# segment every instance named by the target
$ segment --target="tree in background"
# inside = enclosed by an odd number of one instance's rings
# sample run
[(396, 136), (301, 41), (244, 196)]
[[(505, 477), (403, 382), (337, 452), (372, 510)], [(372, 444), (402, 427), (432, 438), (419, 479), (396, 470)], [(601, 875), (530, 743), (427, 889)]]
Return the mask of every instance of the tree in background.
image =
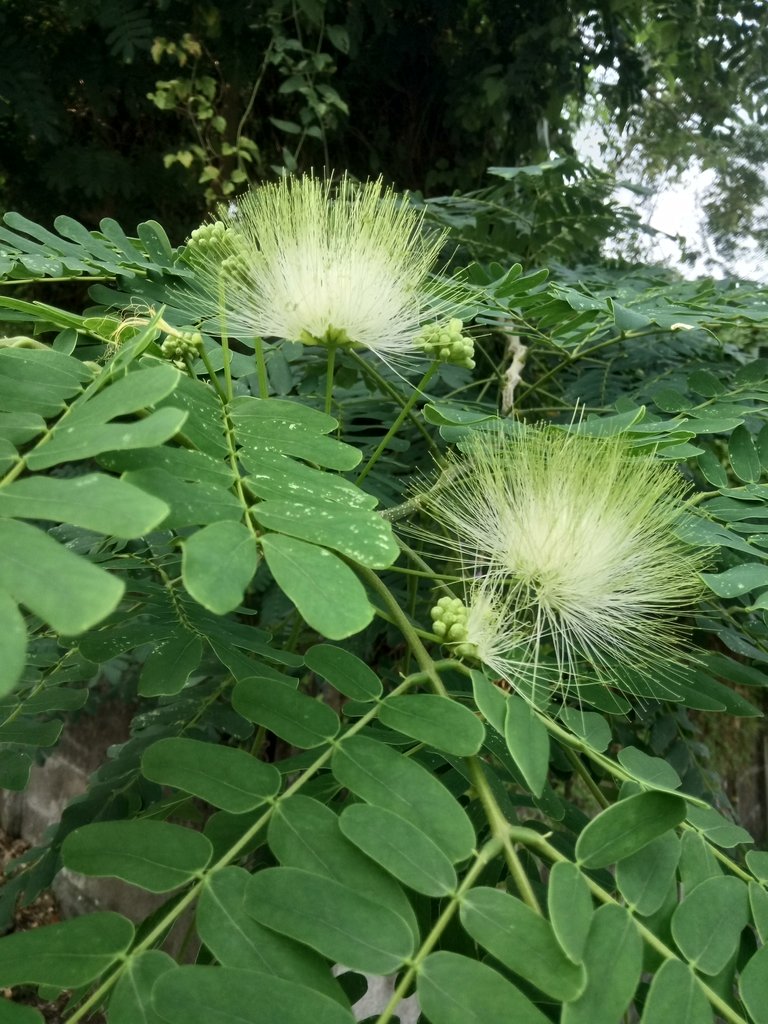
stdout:
[(89, 224), (114, 213), (127, 220), (155, 215), (173, 230), (186, 232), (212, 202), (284, 169), (343, 168), (361, 177), (379, 173), (398, 186), (435, 194), (481, 187), (487, 166), (531, 163), (572, 152), (573, 136), (584, 115), (594, 116), (594, 97), (600, 117), (623, 134), (613, 134), (616, 164), (631, 159), (652, 175), (669, 166), (686, 167), (695, 156), (719, 172), (711, 218), (717, 236), (748, 228), (765, 189), (756, 166), (765, 108), (758, 99), (765, 80), (765, 0), (679, 0), (589, 3), (548, 0), (535, 4), (505, 0), (355, 0), (255, 0), (208, 3), (173, 0), (51, 0), (34, 5), (8, 0), (0, 6), (0, 160), (4, 205), (46, 219), (66, 210)]

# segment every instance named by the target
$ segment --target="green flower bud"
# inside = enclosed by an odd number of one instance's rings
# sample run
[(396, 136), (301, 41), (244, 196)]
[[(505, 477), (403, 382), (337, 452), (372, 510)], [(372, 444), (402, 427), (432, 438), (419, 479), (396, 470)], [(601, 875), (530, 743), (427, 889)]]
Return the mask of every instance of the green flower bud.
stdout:
[(221, 221), (215, 221), (203, 225), (193, 230), (187, 243), (187, 249), (194, 253), (202, 253), (220, 245), (230, 229)]
[(183, 365), (187, 359), (195, 358), (203, 344), (202, 333), (195, 331), (174, 331), (169, 333), (160, 346), (161, 353), (172, 361)]
[(454, 653), (464, 656), (475, 655), (477, 646), (467, 642), (468, 631), (467, 624), (469, 610), (460, 598), (445, 596), (440, 598), (430, 611), (433, 631), (446, 645), (450, 646)]
[(462, 334), (463, 324), (461, 320), (453, 318), (446, 324), (433, 324), (426, 327), (416, 339), (417, 345), (433, 358), (440, 361), (473, 369), (475, 365), (474, 358), (474, 343), (471, 338)]

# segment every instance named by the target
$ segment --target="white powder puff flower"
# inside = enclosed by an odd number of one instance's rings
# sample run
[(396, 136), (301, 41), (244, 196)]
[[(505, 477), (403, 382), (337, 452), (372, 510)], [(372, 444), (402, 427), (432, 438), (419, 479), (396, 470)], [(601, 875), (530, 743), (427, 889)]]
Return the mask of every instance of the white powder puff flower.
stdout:
[(235, 217), (222, 210), (220, 220), (193, 233), (186, 255), (196, 272), (197, 286), (174, 301), (192, 318), (240, 337), (257, 336), (329, 345), (350, 344), (365, 347), (385, 359), (419, 355), (414, 341), (425, 322), (451, 314), (454, 289), (436, 286), (429, 279), (445, 235), (424, 236), (423, 217), (379, 181), (356, 185), (345, 176), (334, 190), (329, 183), (307, 175), (260, 186), (238, 200)]
[(591, 438), (547, 426), (523, 428), (509, 436), (479, 434), (465, 445), (464, 457), (455, 457), (436, 484), (418, 503), (443, 531), (432, 536), (436, 546), (458, 546), (462, 565), (469, 576), (467, 641), (477, 645), (480, 658), (513, 683), (510, 670), (526, 664), (538, 675), (552, 677), (552, 664), (564, 686), (573, 685), (585, 665), (603, 681), (630, 690), (632, 673), (659, 667), (671, 674), (684, 658), (679, 618), (704, 592), (699, 573), (705, 562), (704, 553), (680, 540), (675, 532), (685, 515), (684, 484), (674, 467), (650, 457), (632, 456), (623, 437)]

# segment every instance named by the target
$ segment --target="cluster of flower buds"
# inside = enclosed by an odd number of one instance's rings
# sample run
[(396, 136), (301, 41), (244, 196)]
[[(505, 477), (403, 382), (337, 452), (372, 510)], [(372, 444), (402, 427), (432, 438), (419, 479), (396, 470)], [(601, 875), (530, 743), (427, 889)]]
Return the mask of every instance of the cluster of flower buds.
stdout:
[(249, 263), (243, 238), (237, 230), (220, 219), (198, 227), (192, 232), (187, 244), (186, 256), (189, 261), (197, 265), (207, 264), (217, 267), (222, 280), (229, 281), (235, 276), (247, 281), (249, 273)]
[(429, 355), (437, 360), (471, 369), (475, 368), (474, 353), (474, 343), (471, 337), (462, 334), (463, 324), (461, 320), (454, 318), (445, 323), (430, 325), (423, 329), (417, 338), (416, 343)]
[(163, 356), (180, 365), (185, 365), (186, 361), (196, 357), (203, 343), (202, 334), (196, 331), (178, 331), (174, 329), (170, 329), (165, 325), (169, 332), (160, 346)]
[(477, 649), (476, 645), (468, 641), (468, 609), (461, 599), (443, 596), (431, 610), (432, 626), (434, 633), (442, 639), (445, 644), (449, 644), (454, 652), (460, 656), (476, 656)]
[(231, 229), (223, 221), (217, 220), (205, 224), (193, 230), (187, 243), (187, 248), (191, 254), (204, 254), (212, 249), (217, 249), (221, 246)]

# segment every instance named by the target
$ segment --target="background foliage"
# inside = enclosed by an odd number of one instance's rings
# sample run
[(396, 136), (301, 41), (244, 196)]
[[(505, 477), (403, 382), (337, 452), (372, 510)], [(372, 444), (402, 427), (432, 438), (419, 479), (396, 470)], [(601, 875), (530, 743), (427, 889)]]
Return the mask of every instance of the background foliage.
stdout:
[(118, 215), (126, 223), (157, 216), (177, 241), (190, 230), (213, 200), (280, 170), (345, 169), (361, 178), (380, 173), (397, 186), (435, 195), (485, 186), (485, 168), (541, 162), (554, 152), (569, 155), (577, 129), (586, 124), (592, 137), (604, 135), (610, 167), (643, 184), (698, 162), (717, 173), (707, 207), (713, 233), (725, 256), (732, 255), (736, 234), (760, 227), (763, 182), (766, 64), (765, 0), (636, 0), (632, 3), (486, 0), (417, 1), (259, 0), (188, 3), (177, 0), (40, 0), (34, 5), (8, 0), (0, 8), (0, 169), (3, 205), (47, 222), (64, 210), (94, 229), (101, 217)]

